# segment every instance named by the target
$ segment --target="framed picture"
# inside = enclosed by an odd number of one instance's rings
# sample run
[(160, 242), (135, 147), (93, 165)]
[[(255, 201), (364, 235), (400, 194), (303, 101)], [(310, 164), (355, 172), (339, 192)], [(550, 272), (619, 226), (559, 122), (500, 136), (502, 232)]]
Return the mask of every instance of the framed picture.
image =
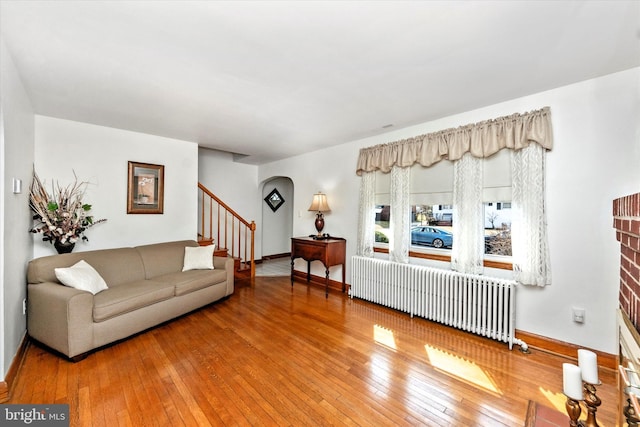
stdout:
[(278, 190), (274, 188), (264, 199), (267, 204), (272, 210), (274, 212), (276, 212), (281, 205), (284, 204), (285, 200), (284, 199), (278, 191)]
[(141, 163), (128, 161), (127, 214), (163, 214), (164, 190), (164, 166), (160, 165)]

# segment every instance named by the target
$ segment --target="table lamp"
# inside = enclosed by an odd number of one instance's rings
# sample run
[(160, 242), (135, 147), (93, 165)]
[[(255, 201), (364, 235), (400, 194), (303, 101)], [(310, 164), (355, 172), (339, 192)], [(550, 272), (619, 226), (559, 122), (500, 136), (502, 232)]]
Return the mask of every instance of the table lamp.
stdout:
[(312, 203), (308, 210), (317, 212), (317, 216), (315, 222), (315, 226), (319, 237), (324, 227), (324, 221), (323, 212), (329, 212), (330, 210), (328, 204), (326, 195), (320, 192), (313, 195)]

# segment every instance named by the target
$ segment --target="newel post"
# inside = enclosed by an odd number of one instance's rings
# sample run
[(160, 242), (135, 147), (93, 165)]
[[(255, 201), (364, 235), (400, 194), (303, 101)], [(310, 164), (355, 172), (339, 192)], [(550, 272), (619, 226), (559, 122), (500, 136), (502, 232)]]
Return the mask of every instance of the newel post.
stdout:
[(250, 251), (251, 255), (251, 279), (254, 279), (255, 277), (255, 238), (254, 238), (256, 227), (255, 221), (251, 221), (250, 227), (251, 233), (251, 247)]

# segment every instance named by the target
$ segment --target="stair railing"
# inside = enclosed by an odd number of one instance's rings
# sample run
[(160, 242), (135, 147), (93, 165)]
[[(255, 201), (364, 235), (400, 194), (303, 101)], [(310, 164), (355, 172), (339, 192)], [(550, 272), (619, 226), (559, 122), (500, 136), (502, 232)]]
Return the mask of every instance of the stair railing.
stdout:
[(198, 183), (199, 195), (198, 199), (199, 217), (198, 233), (199, 241), (213, 241), (217, 246), (218, 250), (225, 249), (234, 259), (239, 260), (238, 272), (250, 272), (251, 279), (255, 277), (255, 235), (256, 225), (254, 221), (248, 222), (222, 201), (203, 185)]

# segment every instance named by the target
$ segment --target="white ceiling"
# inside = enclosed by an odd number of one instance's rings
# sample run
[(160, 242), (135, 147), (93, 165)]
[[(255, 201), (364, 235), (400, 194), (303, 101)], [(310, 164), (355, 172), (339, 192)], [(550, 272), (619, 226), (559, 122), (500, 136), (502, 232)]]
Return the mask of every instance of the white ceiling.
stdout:
[(0, 1), (0, 29), (36, 111), (40, 114), (196, 142), (201, 146), (247, 155), (241, 161), (258, 164), (389, 131), (384, 126), (404, 127), (610, 73), (640, 66), (640, 1), (297, 1), (222, 2), (218, 1)]

